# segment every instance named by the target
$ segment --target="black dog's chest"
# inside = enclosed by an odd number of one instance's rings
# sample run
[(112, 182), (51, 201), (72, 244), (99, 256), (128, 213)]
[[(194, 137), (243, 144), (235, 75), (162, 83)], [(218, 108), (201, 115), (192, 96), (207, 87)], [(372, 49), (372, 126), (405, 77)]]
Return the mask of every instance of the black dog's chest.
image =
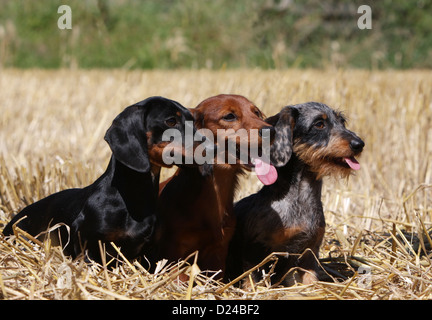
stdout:
[[(149, 243), (153, 232), (155, 221), (155, 214), (149, 214), (143, 219), (138, 221), (131, 217), (125, 205), (120, 200), (116, 206), (109, 208), (109, 206), (102, 216), (99, 211), (92, 208), (88, 203), (87, 207), (83, 210), (81, 223), (79, 223), (78, 229), (82, 242), (87, 242), (86, 246), (89, 250), (89, 254), (93, 257), (96, 253), (99, 246), (99, 241), (106, 244), (106, 250), (115, 254), (111, 247), (110, 242), (115, 243), (121, 250), (124, 255), (128, 258), (133, 258), (140, 254), (145, 246)], [(96, 224), (99, 228), (93, 228)]]

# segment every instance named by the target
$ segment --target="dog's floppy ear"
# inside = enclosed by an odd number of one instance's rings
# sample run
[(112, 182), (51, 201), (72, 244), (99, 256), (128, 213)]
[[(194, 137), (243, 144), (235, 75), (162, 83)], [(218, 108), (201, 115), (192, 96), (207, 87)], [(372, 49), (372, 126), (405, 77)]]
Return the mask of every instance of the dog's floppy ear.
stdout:
[(131, 169), (142, 173), (150, 171), (150, 163), (148, 157), (148, 150), (145, 123), (145, 114), (143, 106), (139, 104), (136, 104), (128, 107), (115, 118), (111, 126), (107, 131), (105, 135), (105, 139), (109, 145), (116, 159)]
[[(198, 130), (203, 128), (203, 116), (202, 112), (195, 108), (188, 108), (194, 118), (194, 125), (195, 129), (194, 130), (198, 129)], [(201, 165), (199, 165), (198, 169), (202, 176), (205, 177), (211, 176), (213, 173), (213, 164), (210, 164), (206, 162)], [(194, 133), (195, 135), (195, 130)]]
[(293, 134), (295, 123), (296, 116), (299, 112), (295, 109), (290, 107), (286, 107), (277, 114), (266, 119), (265, 121), (270, 124), (274, 127), (276, 131), (274, 141), (270, 148), (270, 156), (271, 162), (274, 166), (279, 167), (286, 165), (290, 159), (292, 154)]
[(204, 116), (200, 109), (194, 108), (189, 108), (188, 110), (190, 111), (194, 119), (194, 126), (198, 129), (202, 129), (204, 126)]

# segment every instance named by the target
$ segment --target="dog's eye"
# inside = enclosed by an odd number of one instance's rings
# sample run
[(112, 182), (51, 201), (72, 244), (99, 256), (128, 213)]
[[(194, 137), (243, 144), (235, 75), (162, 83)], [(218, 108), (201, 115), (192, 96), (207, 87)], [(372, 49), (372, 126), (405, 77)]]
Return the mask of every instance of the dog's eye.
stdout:
[(223, 115), (223, 120), (228, 121), (233, 121), (237, 119), (237, 116), (233, 113), (230, 113), (226, 114), (224, 117)]
[(322, 120), (318, 120), (318, 121), (314, 123), (314, 127), (318, 129), (320, 129), (320, 130), (325, 128), (325, 122)]
[(175, 117), (171, 117), (173, 118), (170, 118), (166, 120), (165, 119), (165, 124), (170, 127), (174, 127), (177, 123), (177, 119)]
[(262, 117), (261, 113), (257, 110), (254, 111), (256, 112), (254, 112), (256, 116), (258, 116), (259, 118), (263, 118)]

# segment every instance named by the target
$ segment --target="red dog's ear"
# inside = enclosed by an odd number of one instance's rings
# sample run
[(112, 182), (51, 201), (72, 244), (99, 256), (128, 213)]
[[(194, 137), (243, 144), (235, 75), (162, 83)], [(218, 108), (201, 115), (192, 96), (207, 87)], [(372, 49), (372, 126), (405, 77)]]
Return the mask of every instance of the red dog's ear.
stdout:
[(198, 129), (202, 129), (204, 126), (204, 117), (203, 113), (199, 110), (195, 108), (189, 108), (188, 110), (191, 112), (194, 118), (194, 124), (197, 130)]

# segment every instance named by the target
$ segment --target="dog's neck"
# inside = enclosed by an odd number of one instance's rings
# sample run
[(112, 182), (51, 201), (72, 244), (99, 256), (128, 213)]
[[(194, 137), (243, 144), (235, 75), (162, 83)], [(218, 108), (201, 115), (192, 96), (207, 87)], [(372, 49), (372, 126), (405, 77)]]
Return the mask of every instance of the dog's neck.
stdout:
[[(177, 171), (174, 177), (175, 181), (182, 181), (187, 184), (175, 186), (187, 188), (188, 193), (182, 196), (182, 199), (178, 199), (184, 204), (186, 210), (185, 214), (196, 214), (200, 216), (196, 219), (205, 219), (209, 225), (213, 226), (218, 230), (218, 226), (223, 226), (226, 216), (233, 215), (233, 201), (236, 188), (238, 184), (238, 176), (243, 171), (234, 167), (227, 167), (218, 165), (214, 165), (212, 174), (208, 176), (203, 176), (198, 168), (182, 168)], [(205, 212), (197, 211), (194, 204), (203, 200), (201, 199), (206, 199), (204, 206), (209, 206)]]
[(231, 214), (233, 209), (233, 203), (236, 189), (238, 185), (238, 181), (239, 175), (243, 172), (240, 167), (234, 166), (226, 167), (224, 166), (214, 165), (213, 170), (213, 176), (206, 179), (205, 183), (210, 185), (214, 189), (218, 202), (218, 206), (220, 209), (220, 214), (222, 215), (226, 213)]
[(129, 168), (112, 156), (106, 173), (106, 178), (111, 180), (111, 187), (115, 188), (122, 198), (127, 209), (132, 218), (139, 221), (150, 215), (155, 213), (159, 187), (159, 181), (160, 167), (158, 166), (151, 165), (151, 169), (147, 172), (141, 173)]
[(294, 153), (288, 163), (284, 167), (277, 168), (278, 174), (278, 179), (274, 184), (264, 187), (262, 191), (270, 193), (270, 198), (280, 200), (285, 198), (290, 199), (296, 199), (300, 203), (321, 207), (321, 201), (322, 179), (318, 179), (317, 174), (309, 170), (308, 166), (303, 162), (302, 162)]

